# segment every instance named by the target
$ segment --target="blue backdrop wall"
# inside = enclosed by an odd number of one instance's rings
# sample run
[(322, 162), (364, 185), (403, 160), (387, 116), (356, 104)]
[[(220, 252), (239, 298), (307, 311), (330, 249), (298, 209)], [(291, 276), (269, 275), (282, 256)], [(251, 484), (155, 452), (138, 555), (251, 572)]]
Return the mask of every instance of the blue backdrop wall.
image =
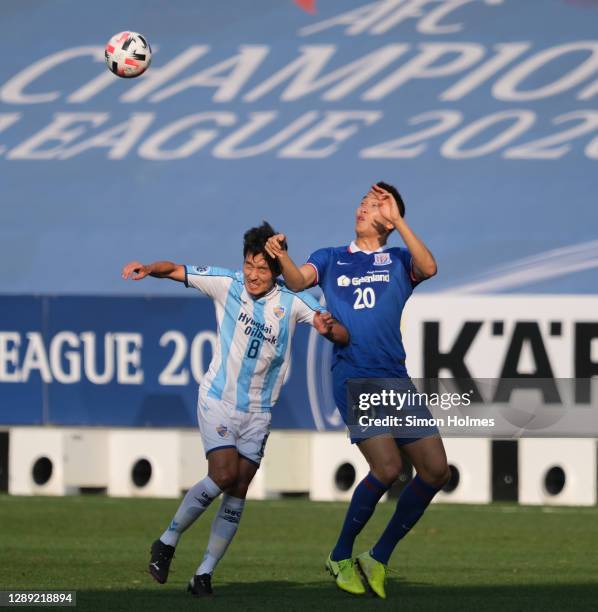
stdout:
[[(214, 309), (210, 299), (78, 297), (5, 297), (0, 299), (5, 330), (0, 332), (0, 423), (113, 426), (194, 426), (196, 422), (196, 405), (198, 385), (208, 368), (216, 338)], [(306, 357), (309, 327), (301, 324), (296, 331), (292, 362), (281, 396), (273, 413), (273, 426), (288, 428), (315, 428), (306, 383)]]
[[(493, 280), (483, 291), (594, 292), (596, 285), (596, 209), (598, 142), (598, 3), (587, 0), (325, 0), (297, 3), (290, 0), (232, 0), (217, 3), (205, 0), (103, 2), (3, 1), (0, 24), (4, 60), (0, 65), (0, 250), (13, 263), (0, 268), (0, 291), (14, 293), (139, 294), (140, 288), (122, 283), (117, 272), (125, 260), (166, 258), (197, 264), (239, 265), (242, 231), (265, 218), (289, 235), (291, 249), (299, 260), (324, 244), (344, 244), (351, 238), (354, 207), (373, 181), (381, 179), (396, 183), (406, 199), (408, 221), (430, 245), (441, 265), (441, 274), (422, 291), (471, 288), (471, 283)], [(146, 35), (155, 49), (152, 67), (140, 79), (119, 79), (105, 69), (102, 48), (112, 34), (130, 28)], [(143, 291), (167, 294), (175, 289), (158, 284)], [(554, 257), (548, 270), (537, 262), (548, 254)], [(515, 279), (507, 275), (513, 266), (521, 274)]]

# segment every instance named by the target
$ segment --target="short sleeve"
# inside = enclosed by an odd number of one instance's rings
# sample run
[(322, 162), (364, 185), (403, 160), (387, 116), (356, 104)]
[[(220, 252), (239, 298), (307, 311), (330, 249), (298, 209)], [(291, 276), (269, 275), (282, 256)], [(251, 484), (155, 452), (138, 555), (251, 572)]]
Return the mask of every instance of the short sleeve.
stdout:
[(231, 270), (223, 268), (208, 266), (199, 266), (185, 265), (185, 283), (186, 287), (192, 287), (197, 289), (213, 299), (224, 298), (226, 295), (232, 281), (235, 277), (235, 272)]
[(316, 312), (324, 312), (325, 308), (321, 306), (317, 299), (308, 292), (303, 291), (295, 294), (294, 306), (296, 321), (300, 323), (312, 324), (314, 316)]
[(315, 284), (319, 284), (321, 286), (327, 265), (329, 261), (331, 252), (331, 248), (324, 248), (316, 251), (310, 255), (306, 263), (314, 268), (316, 272), (316, 280)]
[(411, 254), (409, 250), (402, 247), (398, 247), (395, 252), (399, 257), (411, 281), (412, 288), (421, 283), (415, 276), (413, 269), (413, 259)]

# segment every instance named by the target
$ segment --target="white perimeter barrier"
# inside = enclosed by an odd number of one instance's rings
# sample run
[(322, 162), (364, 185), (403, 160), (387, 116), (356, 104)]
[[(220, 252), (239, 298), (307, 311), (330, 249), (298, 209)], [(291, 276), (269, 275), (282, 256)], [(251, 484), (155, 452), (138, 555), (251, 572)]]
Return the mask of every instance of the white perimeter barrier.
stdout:
[(309, 470), (310, 476), (310, 499), (318, 501), (334, 501), (349, 500), (355, 487), (368, 473), (369, 467), (366, 461), (356, 446), (350, 442), (345, 432), (322, 432), (311, 434)]
[(102, 489), (108, 486), (108, 431), (103, 429), (90, 429), (74, 429), (60, 430), (63, 435), (65, 481), (66, 487), (79, 488), (93, 488)]
[(142, 429), (111, 430), (108, 442), (108, 494), (112, 496), (137, 497), (169, 497), (178, 498), (180, 494), (180, 462), (179, 455), (180, 433), (176, 431), (154, 431)]
[(66, 491), (64, 463), (64, 436), (62, 430), (58, 429), (25, 427), (14, 427), (9, 430), (9, 479), (8, 487), (9, 493), (19, 495), (64, 495)]
[(446, 491), (441, 491), (435, 496), (434, 502), (471, 503), (489, 503), (492, 497), (491, 484), (492, 457), (491, 440), (485, 439), (444, 438), (443, 442), (445, 447), (448, 463), (451, 468), (452, 476)]
[[(84, 488), (106, 489), (109, 495), (129, 497), (178, 497), (207, 473), (207, 465), (199, 433), (194, 430), (175, 430), (13, 427), (9, 431), (9, 493), (24, 495), (63, 495)], [(266, 446), (265, 456), (249, 490), (248, 499), (262, 499), (283, 494), (308, 494), (313, 501), (341, 501), (350, 499), (355, 486), (369, 472), (367, 462), (343, 432), (312, 432), (287, 430), (273, 432)], [(595, 439), (520, 439), (518, 458), (519, 502), (523, 504), (593, 505), (597, 503), (597, 447)], [(452, 490), (443, 491), (436, 496), (435, 502), (490, 503), (492, 496), (492, 441), (487, 439), (444, 438), (448, 461), (453, 468)]]
[(523, 504), (573, 505), (595, 505), (597, 500), (597, 452), (596, 441), (592, 439), (521, 439), (519, 443), (518, 467), (519, 477), (519, 502)]

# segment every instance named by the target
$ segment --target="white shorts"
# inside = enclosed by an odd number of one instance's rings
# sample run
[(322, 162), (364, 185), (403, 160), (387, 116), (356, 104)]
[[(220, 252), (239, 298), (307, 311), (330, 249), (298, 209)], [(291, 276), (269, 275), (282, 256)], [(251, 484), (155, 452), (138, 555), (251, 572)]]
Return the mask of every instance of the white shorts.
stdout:
[(232, 406), (214, 398), (206, 398), (206, 400), (198, 403), (197, 416), (206, 457), (213, 451), (222, 448), (236, 448), (239, 455), (259, 466), (264, 453), (265, 446), (270, 430), (271, 412), (246, 412), (238, 411)]

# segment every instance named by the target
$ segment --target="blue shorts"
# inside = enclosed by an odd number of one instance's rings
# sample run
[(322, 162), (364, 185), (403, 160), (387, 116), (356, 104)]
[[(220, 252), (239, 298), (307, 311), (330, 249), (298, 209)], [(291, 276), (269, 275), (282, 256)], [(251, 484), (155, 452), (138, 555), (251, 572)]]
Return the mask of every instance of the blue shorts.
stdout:
[[(333, 366), (332, 371), (334, 400), (343, 420), (349, 429), (351, 443), (354, 444), (371, 437), (391, 434), (398, 446), (402, 446), (430, 436), (439, 435), (438, 429), (434, 426), (418, 427), (417, 434), (406, 437), (397, 437), (396, 431), (389, 427), (369, 427), (366, 434), (355, 435), (349, 419), (349, 411), (347, 403), (347, 384), (350, 379), (370, 379), (385, 378), (400, 379), (400, 385), (403, 390), (409, 389), (417, 391), (410, 379), (405, 366), (403, 365), (390, 371), (384, 370), (368, 370), (354, 366), (343, 359), (339, 359)], [(433, 418), (426, 405), (415, 408), (413, 414), (426, 418)]]

